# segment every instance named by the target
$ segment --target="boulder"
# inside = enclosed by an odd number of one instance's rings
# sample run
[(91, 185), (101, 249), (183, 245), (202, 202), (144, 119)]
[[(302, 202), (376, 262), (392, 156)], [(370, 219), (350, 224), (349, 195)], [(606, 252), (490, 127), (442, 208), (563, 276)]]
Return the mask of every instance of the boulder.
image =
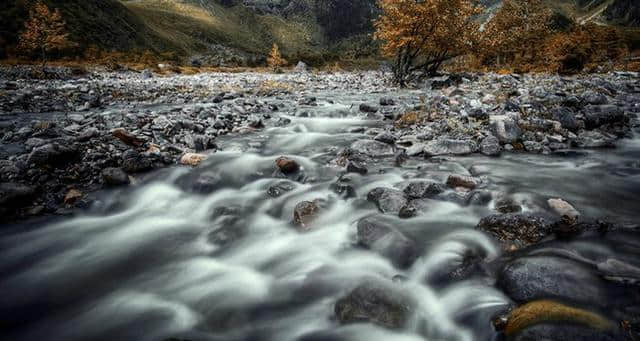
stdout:
[(581, 148), (615, 148), (615, 138), (606, 135), (598, 131), (582, 131), (578, 136), (573, 142), (574, 145)]
[(510, 298), (519, 303), (524, 303), (542, 299), (555, 299), (563, 301), (593, 305), (606, 306), (608, 301), (604, 281), (587, 267), (578, 262), (563, 258), (547, 256), (536, 256), (519, 258), (509, 263), (500, 271), (497, 281), (497, 286), (507, 294)]
[(477, 146), (472, 140), (439, 139), (431, 141), (425, 145), (423, 151), (425, 155), (429, 156), (452, 155), (466, 155), (471, 154), (477, 151)]
[(310, 70), (310, 69), (307, 64), (302, 61), (299, 61), (295, 67), (294, 70), (295, 72), (302, 73), (309, 72)]
[(300, 166), (295, 160), (282, 156), (275, 160), (276, 165), (280, 171), (284, 174), (292, 174), (297, 172), (300, 170)]
[(412, 199), (432, 198), (439, 194), (444, 192), (446, 189), (444, 185), (437, 183), (422, 181), (418, 182), (412, 182), (405, 187), (403, 191), (407, 198)]
[(393, 145), (396, 142), (397, 138), (393, 135), (392, 134), (387, 132), (383, 132), (374, 137), (374, 140), (377, 141)]
[(580, 129), (580, 124), (575, 117), (575, 113), (569, 108), (565, 107), (560, 107), (551, 110), (553, 120), (560, 122), (561, 126), (564, 128), (574, 132)]
[(407, 205), (408, 201), (404, 196), (403, 192), (395, 189), (379, 187), (374, 189), (368, 193), (367, 198), (369, 201), (374, 202), (382, 213), (389, 214), (398, 214), (403, 207)]
[(27, 161), (30, 164), (34, 164), (37, 166), (65, 166), (70, 162), (71, 162), (78, 157), (78, 150), (72, 146), (67, 146), (57, 143), (51, 143), (33, 149), (33, 150), (29, 155)]
[(104, 168), (101, 173), (105, 185), (110, 186), (116, 186), (127, 185), (130, 183), (130, 179), (124, 170), (120, 168)]
[(547, 202), (550, 208), (557, 214), (561, 216), (566, 216), (570, 218), (575, 219), (580, 216), (580, 212), (575, 209), (572, 205), (565, 201), (561, 199), (549, 199)]
[(493, 135), (489, 135), (482, 140), (480, 144), (479, 149), (480, 153), (487, 156), (499, 156), (501, 152), (501, 148), (499, 140)]
[(361, 112), (370, 113), (374, 113), (378, 112), (379, 109), (376, 107), (372, 105), (366, 103), (362, 103), (361, 105), (360, 103), (359, 109)]
[(297, 204), (294, 209), (293, 217), (293, 221), (300, 229), (305, 230), (309, 229), (311, 227), (309, 225), (316, 219), (319, 214), (321, 209), (320, 206), (321, 200), (317, 199), (313, 201), (304, 201)]
[(601, 105), (609, 103), (607, 97), (603, 94), (594, 91), (588, 90), (590, 91), (585, 91), (582, 95), (583, 102), (587, 104), (594, 105)]
[(337, 301), (335, 305), (334, 310), (337, 319), (341, 324), (358, 323), (372, 323), (386, 328), (395, 329), (403, 328), (407, 323), (411, 317), (415, 309), (414, 303), (411, 300), (389, 284), (378, 281), (367, 281), (357, 287), (348, 294)]
[(127, 150), (122, 156), (122, 169), (128, 173), (133, 173), (144, 172), (152, 169), (153, 165), (151, 159), (146, 155), (138, 152), (134, 150)]
[(184, 165), (193, 166), (197, 166), (203, 161), (207, 158), (207, 156), (203, 154), (191, 153), (185, 153), (180, 159), (180, 164)]
[(503, 214), (493, 215), (482, 218), (475, 228), (490, 234), (500, 241), (507, 243), (515, 243), (523, 245), (528, 245), (540, 242), (543, 238), (551, 233), (551, 226), (544, 218), (531, 215), (515, 213)]
[(360, 162), (352, 160), (347, 161), (346, 172), (349, 173), (357, 173), (363, 175), (367, 174), (368, 170), (364, 164)]
[(22, 207), (28, 205), (35, 196), (36, 194), (36, 188), (29, 186), (17, 183), (0, 183), (0, 209), (5, 208), (13, 208)]
[(356, 141), (352, 144), (351, 149), (358, 153), (359, 153), (373, 157), (377, 157), (394, 156), (394, 151), (392, 146), (388, 144), (373, 140), (363, 140), (365, 139)]
[(359, 219), (357, 226), (357, 240), (358, 244), (375, 252), (391, 260), (393, 264), (401, 268), (407, 268), (414, 262), (418, 255), (417, 249), (414, 241), (408, 238), (399, 231), (391, 226), (382, 222), (374, 216)]
[(586, 128), (591, 130), (599, 127), (606, 124), (611, 124), (618, 123), (626, 121), (626, 117), (622, 109), (614, 105), (588, 105), (583, 110), (584, 115)]
[(466, 188), (472, 190), (479, 186), (481, 184), (481, 180), (477, 178), (461, 175), (453, 174), (448, 177), (446, 184), (450, 187), (455, 188), (459, 187)]
[(499, 115), (495, 116), (490, 116), (490, 124), (491, 130), (494, 136), (502, 143), (506, 144), (510, 144), (518, 141), (522, 135), (522, 131), (519, 126), (517, 122), (511, 117), (503, 115)]

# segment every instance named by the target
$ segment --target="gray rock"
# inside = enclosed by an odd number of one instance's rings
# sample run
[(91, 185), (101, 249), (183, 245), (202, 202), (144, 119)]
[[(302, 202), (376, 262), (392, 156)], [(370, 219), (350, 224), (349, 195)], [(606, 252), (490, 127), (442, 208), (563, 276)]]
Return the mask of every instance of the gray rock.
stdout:
[(349, 160), (347, 164), (346, 169), (347, 173), (357, 173), (363, 175), (367, 174), (368, 170), (364, 164), (357, 161), (351, 160)]
[(423, 181), (419, 182), (412, 182), (404, 188), (404, 193), (409, 199), (413, 199), (432, 198), (441, 193), (445, 191), (445, 186), (441, 184), (430, 182)]
[(523, 144), (525, 148), (526, 151), (534, 153), (539, 153), (543, 150), (543, 146), (539, 142), (533, 141), (525, 141)]
[(591, 105), (587, 106), (583, 109), (583, 113), (585, 118), (586, 129), (595, 129), (603, 125), (608, 124), (612, 124), (622, 122), (626, 120), (623, 110), (618, 107), (614, 105)]
[(595, 105), (601, 105), (609, 103), (607, 97), (603, 94), (593, 91), (585, 91), (582, 96), (583, 100), (586, 104)]
[(0, 183), (0, 212), (4, 209), (11, 208), (17, 208), (22, 207), (29, 204), (36, 194), (36, 189), (34, 187), (16, 183)]
[(560, 107), (551, 110), (553, 120), (560, 122), (562, 127), (571, 131), (576, 131), (580, 129), (580, 125), (578, 121), (575, 117), (575, 113), (570, 109), (566, 107)]
[(454, 188), (459, 187), (466, 188), (472, 190), (479, 186), (481, 184), (481, 180), (473, 177), (455, 174), (451, 174), (453, 175), (449, 175), (446, 182), (448, 186)]
[(602, 133), (598, 131), (583, 131), (574, 141), (575, 145), (581, 148), (611, 148), (615, 147), (615, 138), (607, 136)]
[(502, 143), (508, 144), (516, 142), (521, 138), (522, 132), (517, 122), (513, 118), (506, 116), (492, 116), (490, 119), (491, 130), (494, 136)]
[(393, 135), (389, 133), (384, 132), (379, 134), (374, 137), (374, 140), (377, 141), (393, 145), (396, 142), (397, 138)]
[(361, 105), (360, 103), (359, 109), (361, 112), (370, 113), (374, 113), (378, 112), (379, 109), (375, 106), (366, 103), (362, 103)]
[(127, 185), (131, 182), (128, 176), (121, 168), (104, 168), (101, 173), (104, 183), (109, 186), (118, 186)]
[(482, 218), (475, 228), (490, 234), (500, 241), (507, 243), (515, 243), (524, 246), (540, 242), (543, 238), (551, 233), (551, 226), (544, 218), (531, 215), (515, 213), (493, 215)]
[(510, 298), (519, 303), (529, 302), (540, 299), (557, 299), (586, 304), (606, 305), (608, 301), (603, 281), (597, 275), (581, 264), (565, 258), (536, 256), (517, 259), (504, 267), (499, 274), (497, 284)]
[(430, 142), (426, 144), (423, 151), (428, 156), (451, 155), (466, 155), (471, 154), (477, 151), (477, 146), (472, 140), (439, 139)]
[(499, 156), (501, 152), (501, 147), (499, 141), (495, 136), (491, 135), (489, 135), (482, 140), (479, 147), (480, 153), (481, 153), (487, 156)]
[(373, 140), (358, 140), (352, 144), (351, 148), (355, 151), (359, 153), (373, 157), (394, 156), (394, 151), (392, 146), (388, 144)]
[(133, 173), (144, 172), (152, 169), (152, 163), (150, 159), (146, 156), (134, 150), (129, 150), (122, 154), (122, 169), (128, 173)]
[(408, 238), (399, 231), (391, 226), (382, 222), (374, 216), (359, 219), (357, 226), (357, 240), (359, 245), (370, 249), (378, 253), (391, 260), (397, 266), (401, 268), (407, 268), (414, 262), (418, 255), (416, 246), (414, 241)]
[(404, 196), (403, 192), (395, 189), (379, 187), (374, 189), (368, 193), (367, 198), (370, 201), (374, 202), (382, 213), (389, 214), (398, 214), (403, 207), (407, 205), (408, 201)]
[(65, 165), (69, 162), (77, 157), (78, 153), (77, 149), (72, 146), (67, 146), (56, 143), (51, 143), (35, 148), (29, 155), (27, 162), (31, 164), (35, 164), (37, 166), (58, 166)]
[(305, 73), (310, 71), (310, 69), (307, 64), (302, 61), (299, 61), (294, 69), (295, 72), (301, 73)]

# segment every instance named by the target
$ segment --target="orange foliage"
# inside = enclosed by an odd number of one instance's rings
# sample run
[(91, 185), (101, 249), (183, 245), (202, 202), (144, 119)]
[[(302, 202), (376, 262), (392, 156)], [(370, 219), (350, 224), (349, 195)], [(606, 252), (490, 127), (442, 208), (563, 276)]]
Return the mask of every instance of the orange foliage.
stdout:
[(29, 54), (36, 52), (40, 53), (42, 60), (42, 68), (44, 69), (47, 59), (47, 53), (52, 51), (66, 48), (73, 45), (68, 38), (68, 34), (65, 28), (65, 23), (59, 10), (51, 11), (42, 1), (38, 1), (30, 11), (30, 15), (25, 24), (25, 29), (20, 36), (19, 45), (19, 49)]
[(388, 57), (395, 58), (394, 69), (395, 81), (402, 86), (414, 76), (416, 72), (420, 72), (419, 76), (431, 75), (435, 73), (444, 61), (466, 53), (470, 50), (478, 30), (478, 24), (471, 18), (476, 14), (480, 13), (480, 8), (473, 5), (471, 0), (378, 0), (382, 13), (375, 23), (375, 38), (383, 42), (381, 49), (382, 54)]
[(286, 65), (287, 61), (282, 57), (280, 52), (279, 47), (276, 43), (274, 43), (270, 54), (267, 60), (268, 65), (274, 69), (277, 69)]

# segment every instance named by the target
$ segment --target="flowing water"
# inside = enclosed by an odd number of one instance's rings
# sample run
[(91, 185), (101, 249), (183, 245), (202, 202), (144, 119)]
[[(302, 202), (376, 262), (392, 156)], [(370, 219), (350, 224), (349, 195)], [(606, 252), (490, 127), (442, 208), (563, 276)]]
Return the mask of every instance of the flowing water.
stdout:
[[(361, 95), (320, 93), (318, 105), (307, 118), (289, 116), (293, 123), (285, 127), (271, 127), (246, 135), (221, 137), (217, 142), (222, 149), (197, 169), (178, 168), (161, 170), (132, 187), (98, 194), (95, 205), (86, 213), (45, 223), (25, 224), (6, 229), (0, 240), (0, 323), (4, 340), (163, 340), (173, 336), (193, 340), (296, 340), (317, 331), (330, 331), (346, 340), (480, 340), (495, 337), (488, 318), (506, 307), (511, 301), (486, 278), (432, 285), (426, 279), (453, 264), (459, 264), (467, 250), (479, 250), (488, 261), (500, 256), (500, 248), (487, 236), (473, 229), (481, 217), (492, 214), (492, 207), (461, 206), (453, 202), (433, 201), (419, 217), (406, 220), (385, 217), (420, 246), (421, 257), (408, 269), (397, 269), (384, 257), (355, 245), (356, 222), (361, 218), (378, 212), (374, 205), (366, 201), (367, 192), (376, 187), (397, 185), (410, 180), (423, 179), (442, 181), (451, 173), (467, 174), (470, 167), (489, 182), (490, 189), (508, 193), (524, 203), (525, 210), (543, 209), (548, 197), (563, 197), (589, 216), (608, 216), (621, 221), (638, 221), (640, 192), (640, 140), (624, 140), (618, 149), (550, 156), (507, 154), (500, 158), (473, 157), (443, 158), (437, 161), (412, 158), (401, 167), (395, 167), (393, 158), (380, 159), (369, 165), (369, 175), (350, 175), (351, 184), (356, 190), (356, 198), (340, 199), (330, 188), (342, 171), (331, 162), (337, 151), (366, 135), (348, 132), (354, 127), (380, 127), (382, 123), (350, 110), (350, 103), (363, 99)], [(373, 278), (391, 279), (398, 274), (407, 278), (397, 285), (418, 302), (418, 310), (406, 330), (391, 331), (368, 325), (340, 326), (333, 316), (334, 302), (361, 281)], [(294, 189), (275, 199), (266, 194), (269, 187), (287, 180), (272, 177), (276, 157), (290, 155), (302, 165), (307, 182), (289, 182)], [(292, 225), (292, 211), (298, 202), (318, 198), (327, 199), (328, 205), (309, 232), (301, 233)], [(214, 190), (206, 194), (192, 190), (203, 176), (216, 179)]]

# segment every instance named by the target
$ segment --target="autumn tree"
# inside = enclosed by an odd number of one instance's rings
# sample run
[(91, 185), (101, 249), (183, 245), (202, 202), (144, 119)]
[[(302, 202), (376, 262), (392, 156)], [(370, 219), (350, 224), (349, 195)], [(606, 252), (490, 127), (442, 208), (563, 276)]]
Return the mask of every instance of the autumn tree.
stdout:
[(498, 65), (518, 59), (523, 60), (527, 55), (530, 60), (535, 60), (542, 41), (551, 34), (550, 23), (553, 13), (541, 0), (504, 0), (501, 7), (483, 28), (481, 48), (476, 51), (484, 54), (485, 58), (493, 59)]
[(29, 53), (38, 53), (41, 55), (43, 72), (47, 61), (47, 53), (52, 51), (69, 47), (71, 43), (68, 38), (68, 34), (65, 28), (65, 23), (59, 10), (52, 11), (41, 1), (39, 1), (31, 8), (29, 17), (25, 24), (25, 30), (21, 33), (18, 47), (23, 51)]
[(268, 65), (273, 68), (276, 69), (280, 67), (287, 65), (287, 61), (282, 57), (280, 52), (279, 47), (276, 43), (274, 43), (271, 51), (269, 56), (267, 60)]
[(393, 69), (395, 82), (402, 87), (406, 86), (407, 82), (434, 75), (445, 61), (468, 52), (471, 48), (477, 34), (479, 25), (473, 20), (473, 16), (481, 11), (480, 7), (475, 6), (471, 0), (379, 0), (379, 6), (383, 12), (374, 24), (376, 29), (375, 38), (383, 42), (381, 51), (386, 57), (394, 58)]

